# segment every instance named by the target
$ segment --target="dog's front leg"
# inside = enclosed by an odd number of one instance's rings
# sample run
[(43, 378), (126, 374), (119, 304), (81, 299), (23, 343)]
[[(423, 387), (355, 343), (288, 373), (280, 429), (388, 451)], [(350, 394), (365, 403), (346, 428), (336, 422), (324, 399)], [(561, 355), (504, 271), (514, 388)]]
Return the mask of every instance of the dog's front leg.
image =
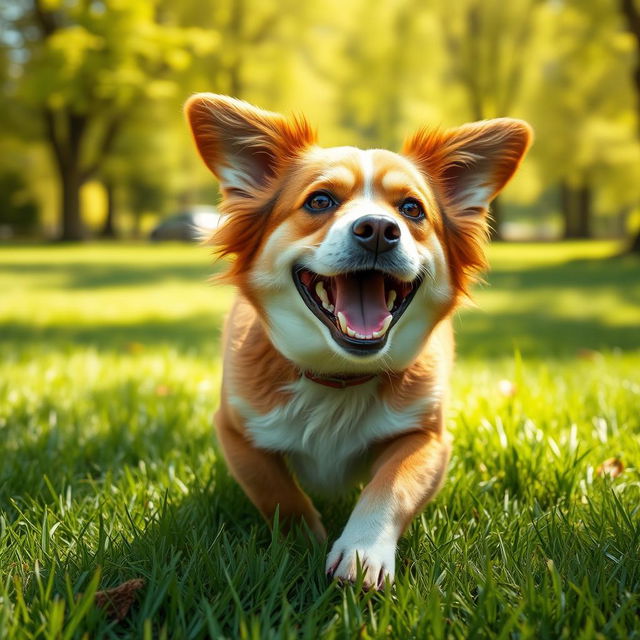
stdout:
[(221, 408), (216, 415), (215, 419), (218, 435), (229, 469), (249, 498), (271, 526), (277, 508), (281, 530), (286, 533), (294, 522), (304, 520), (311, 531), (320, 542), (326, 540), (326, 533), (319, 516), (310, 499), (301, 489), (291, 474), (282, 456), (276, 453), (257, 448), (241, 433), (225, 409)]
[(334, 544), (327, 558), (326, 571), (329, 576), (351, 581), (356, 580), (358, 560), (364, 573), (364, 587), (383, 588), (386, 576), (393, 582), (395, 567), (395, 555), (397, 541), (413, 517), (437, 491), (443, 479), (448, 461), (450, 448), (447, 436), (440, 433), (422, 431), (408, 433), (389, 442), (379, 454), (373, 466), (373, 477), (362, 493), (341, 536)]

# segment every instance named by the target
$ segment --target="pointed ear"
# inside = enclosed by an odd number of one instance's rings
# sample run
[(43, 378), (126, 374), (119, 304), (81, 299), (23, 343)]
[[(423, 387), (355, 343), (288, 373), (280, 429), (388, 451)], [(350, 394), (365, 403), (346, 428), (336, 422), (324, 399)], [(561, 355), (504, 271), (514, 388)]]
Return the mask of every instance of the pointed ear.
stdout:
[(455, 219), (464, 216), (485, 216), (489, 204), (504, 187), (515, 172), (532, 141), (532, 128), (522, 120), (500, 118), (465, 125), (447, 132), (420, 132), (405, 142), (403, 153), (413, 158), (425, 172), (430, 181), (437, 189), (448, 214), (455, 225)]
[(467, 293), (469, 282), (477, 271), (487, 268), (484, 248), (488, 234), (488, 208), (490, 203), (504, 187), (514, 174), (532, 141), (533, 133), (529, 125), (521, 120), (503, 118), (468, 124), (449, 131), (421, 131), (406, 141), (402, 151), (417, 164), (434, 190), (441, 210), (452, 278), (455, 286), (462, 293)]
[(189, 98), (184, 108), (198, 150), (205, 163), (219, 180), (224, 195), (234, 194), (247, 197), (267, 186), (283, 165), (302, 150), (315, 142), (315, 134), (303, 119), (288, 119), (279, 114), (259, 109), (245, 102), (225, 96), (208, 93), (200, 93)]

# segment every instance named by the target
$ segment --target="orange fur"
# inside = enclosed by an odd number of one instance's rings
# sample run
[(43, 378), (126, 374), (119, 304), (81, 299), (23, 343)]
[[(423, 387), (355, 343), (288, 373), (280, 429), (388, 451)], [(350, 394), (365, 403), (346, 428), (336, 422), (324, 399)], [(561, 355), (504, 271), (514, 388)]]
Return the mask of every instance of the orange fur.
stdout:
[(229, 410), (223, 393), (223, 401), (215, 417), (218, 437), (230, 469), (236, 479), (250, 499), (270, 525), (278, 509), (282, 531), (286, 531), (299, 520), (304, 520), (314, 535), (321, 541), (327, 537), (319, 516), (311, 501), (298, 485), (281, 455), (253, 447)]
[[(434, 330), (430, 339), (417, 360), (409, 367), (401, 371), (388, 373), (381, 379), (380, 394), (390, 406), (399, 409), (403, 407), (410, 406), (420, 398), (432, 393), (432, 387), (443, 380), (448, 380), (453, 358), (454, 345), (452, 329), (450, 319), (445, 319)], [(446, 401), (446, 396), (437, 408), (424, 418), (428, 421), (422, 426), (438, 432), (442, 427), (441, 419), (443, 412), (442, 404)]]
[[(303, 118), (290, 119), (223, 96), (203, 94), (190, 98), (185, 108), (200, 155), (222, 184), (224, 223), (211, 239), (219, 255), (232, 258), (225, 278), (240, 290), (225, 327), (222, 403), (216, 417), (219, 440), (232, 473), (268, 522), (278, 508), (285, 525), (302, 518), (319, 539), (326, 537), (319, 515), (293, 473), (324, 481), (327, 474), (366, 468), (369, 480), (344, 530), (327, 557), (327, 573), (351, 580), (361, 561), (367, 586), (382, 587), (385, 575), (393, 579), (395, 543), (412, 518), (437, 491), (445, 475), (450, 447), (444, 419), (454, 347), (450, 316), (475, 273), (486, 266), (487, 205), (512, 177), (532, 138), (527, 124), (507, 119), (470, 124), (448, 132), (422, 130), (406, 141), (401, 156), (382, 150), (364, 152), (348, 147), (323, 150), (315, 144), (315, 135)], [(371, 212), (400, 229), (405, 264), (420, 261), (410, 278), (415, 296), (399, 313), (397, 326), (389, 329), (386, 357), (361, 357), (342, 351), (294, 286), (292, 269), (342, 257), (340, 239), (346, 234), (353, 244), (354, 220), (361, 220)], [(370, 374), (360, 388), (333, 389), (305, 379), (304, 370), (313, 371), (316, 377)], [(304, 207), (311, 194), (328, 191), (340, 204), (318, 215)], [(421, 203), (424, 217), (408, 220), (400, 205), (409, 198)], [(344, 277), (336, 266), (336, 272), (318, 271), (317, 278)], [(396, 278), (391, 286), (403, 291), (404, 283)], [(323, 459), (311, 458), (317, 450), (325, 453)]]
[(224, 278), (231, 283), (241, 283), (244, 271), (266, 231), (270, 211), (273, 206), (278, 189), (278, 181), (288, 166), (302, 150), (314, 144), (316, 135), (304, 118), (286, 118), (279, 114), (256, 110), (248, 104), (224, 97), (198, 94), (186, 102), (184, 110), (190, 123), (195, 143), (204, 162), (214, 174), (219, 175), (230, 147), (250, 149), (264, 167), (264, 179), (256, 182), (251, 190), (226, 189), (222, 183), (223, 200), (220, 209), (227, 217), (227, 223), (210, 238), (210, 244), (216, 247), (219, 257), (232, 256), (237, 258)]
[(440, 422), (438, 432), (434, 432), (431, 424), (422, 425), (422, 429), (398, 437), (380, 447), (379, 452), (372, 467), (372, 480), (363, 491), (362, 498), (374, 505), (381, 502), (388, 502), (393, 510), (393, 519), (397, 524), (399, 536), (403, 533), (416, 513), (433, 497), (442, 484), (450, 454), (450, 444), (448, 435), (442, 433), (442, 426)]
[(487, 265), (484, 248), (488, 237), (487, 207), (467, 208), (457, 195), (457, 179), (466, 174), (475, 174), (484, 170), (487, 161), (494, 157), (498, 160), (491, 164), (483, 182), (491, 188), (487, 204), (501, 191), (514, 174), (532, 141), (533, 135), (530, 126), (522, 121), (501, 119), (465, 125), (449, 131), (422, 129), (405, 141), (402, 152), (415, 161), (436, 191), (443, 217), (446, 245), (451, 263), (451, 272), (456, 286), (461, 293), (467, 294), (469, 283), (477, 272), (486, 269)]
[(232, 308), (226, 330), (224, 359), (230, 366), (225, 369), (225, 376), (232, 385), (248, 387), (253, 391), (248, 399), (252, 407), (259, 413), (265, 413), (288, 400), (289, 395), (281, 389), (296, 379), (299, 375), (292, 363), (286, 360), (273, 346), (269, 339), (256, 309), (244, 297), (239, 297)]

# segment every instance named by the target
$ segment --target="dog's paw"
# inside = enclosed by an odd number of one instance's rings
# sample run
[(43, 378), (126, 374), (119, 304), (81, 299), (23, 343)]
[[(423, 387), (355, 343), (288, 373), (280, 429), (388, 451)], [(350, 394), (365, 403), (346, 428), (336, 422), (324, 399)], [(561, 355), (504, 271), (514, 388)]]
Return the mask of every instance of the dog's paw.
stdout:
[(387, 578), (391, 584), (394, 578), (396, 545), (394, 540), (348, 540), (344, 534), (334, 544), (327, 557), (326, 566), (326, 572), (329, 577), (354, 583), (357, 579), (358, 565), (360, 566), (363, 574), (363, 588), (368, 589), (383, 589)]

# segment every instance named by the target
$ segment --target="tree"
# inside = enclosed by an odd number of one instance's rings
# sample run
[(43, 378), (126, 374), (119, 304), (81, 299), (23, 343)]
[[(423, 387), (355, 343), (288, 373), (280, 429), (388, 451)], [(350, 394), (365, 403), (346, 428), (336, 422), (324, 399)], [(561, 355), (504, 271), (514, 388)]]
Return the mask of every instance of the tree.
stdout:
[(628, 206), (635, 196), (633, 188), (621, 186), (633, 184), (634, 156), (638, 149), (629, 136), (629, 112), (631, 95), (627, 75), (629, 56), (626, 38), (620, 30), (618, 18), (606, 0), (594, 0), (589, 3), (571, 0), (561, 4), (545, 7), (544, 36), (540, 50), (539, 73), (535, 92), (529, 96), (530, 112), (542, 144), (535, 146), (532, 151), (546, 182), (557, 184), (565, 238), (588, 238), (594, 235), (596, 202), (606, 200), (610, 209), (615, 211)]
[(8, 231), (11, 234), (15, 233), (20, 235), (32, 233), (36, 228), (38, 220), (37, 206), (31, 195), (26, 188), (24, 176), (16, 170), (12, 172), (3, 172), (0, 176), (0, 238)]
[(192, 180), (191, 169), (197, 159), (193, 153), (181, 112), (181, 99), (171, 99), (150, 104), (142, 111), (137, 111), (126, 122), (109, 158), (104, 163), (101, 173), (107, 197), (107, 212), (112, 214), (106, 217), (105, 223), (117, 228), (120, 209), (131, 215), (133, 221), (132, 230), (134, 236), (138, 237), (141, 230), (140, 222), (145, 214), (166, 214), (179, 196), (187, 191)]
[(24, 0), (14, 18), (15, 47), (23, 52), (14, 59), (22, 60), (20, 96), (42, 119), (44, 138), (52, 153), (60, 185), (61, 240), (78, 240), (84, 236), (79, 190), (86, 181), (98, 175), (123, 126), (134, 110), (142, 108), (147, 100), (168, 95), (174, 87), (167, 77), (169, 72), (183, 70), (190, 62), (190, 47), (207, 47), (206, 37), (197, 29), (182, 29), (167, 22), (160, 9), (160, 3), (153, 0), (139, 0), (127, 3), (110, 0), (100, 3), (89, 3), (78, 0)]
[[(520, 0), (509, 2), (501, 0), (464, 0), (454, 3), (447, 1), (439, 3), (438, 9), (449, 60), (449, 71), (465, 91), (468, 114), (474, 121), (511, 115), (522, 89), (524, 80), (527, 76), (526, 67), (531, 62), (530, 51), (535, 38), (536, 8), (541, 4), (541, 0)], [(491, 207), (492, 219), (491, 236), (493, 240), (501, 239), (501, 227), (503, 220), (501, 199), (495, 198)]]
[[(633, 81), (636, 93), (637, 107), (637, 124), (638, 136), (640, 140), (640, 6), (633, 0), (619, 0), (620, 10), (626, 22), (627, 28), (634, 39), (636, 50), (636, 65), (633, 74)], [(640, 228), (632, 240), (630, 247), (630, 252), (640, 254)]]

